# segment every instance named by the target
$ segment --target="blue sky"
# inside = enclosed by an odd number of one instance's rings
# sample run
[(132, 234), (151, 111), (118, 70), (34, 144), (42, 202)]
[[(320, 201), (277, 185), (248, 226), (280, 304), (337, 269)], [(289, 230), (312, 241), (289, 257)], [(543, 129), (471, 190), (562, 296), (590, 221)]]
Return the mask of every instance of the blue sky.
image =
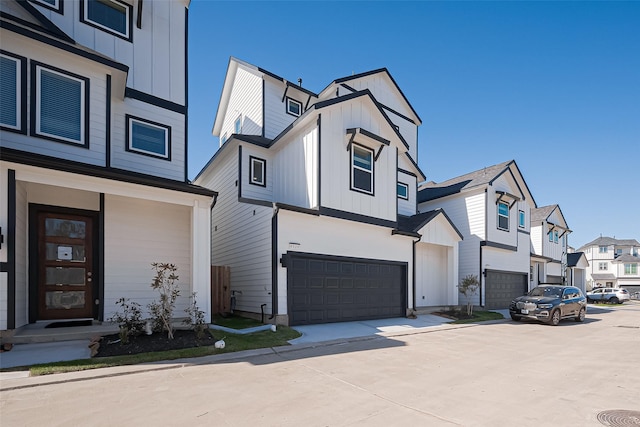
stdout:
[(189, 178), (193, 178), (216, 151), (219, 141), (210, 134), (230, 55), (263, 68), (294, 82), (301, 77), (305, 88), (318, 92), (334, 79), (382, 67), (387, 67), (424, 123), (419, 129), (419, 164), (429, 180), (440, 181), (507, 160), (515, 159), (538, 205), (559, 204), (573, 232), (568, 242), (576, 248), (601, 235), (640, 239), (640, 2), (437, 2), (415, 1), (297, 2), (192, 0), (189, 15)]

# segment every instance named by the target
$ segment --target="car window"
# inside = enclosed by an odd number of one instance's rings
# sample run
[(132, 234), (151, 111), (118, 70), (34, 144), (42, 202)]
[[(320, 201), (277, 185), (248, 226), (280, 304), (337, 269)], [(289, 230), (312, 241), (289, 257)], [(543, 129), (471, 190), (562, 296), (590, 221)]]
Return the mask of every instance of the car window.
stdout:
[(533, 289), (529, 294), (530, 296), (547, 297), (560, 297), (562, 293), (562, 288), (550, 287), (541, 286)]

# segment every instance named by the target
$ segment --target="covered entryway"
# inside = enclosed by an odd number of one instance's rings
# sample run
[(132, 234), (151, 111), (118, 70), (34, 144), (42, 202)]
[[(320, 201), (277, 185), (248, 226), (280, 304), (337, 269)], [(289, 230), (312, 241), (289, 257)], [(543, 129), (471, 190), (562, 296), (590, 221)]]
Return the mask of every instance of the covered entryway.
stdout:
[(486, 270), (485, 289), (486, 294), (485, 299), (485, 307), (488, 309), (502, 309), (507, 308), (512, 300), (517, 297), (524, 295), (527, 291), (527, 273), (508, 272), (492, 270)]
[(452, 284), (455, 285), (453, 278), (453, 248), (445, 246), (430, 244), (416, 244), (416, 307), (437, 306), (444, 306), (454, 304), (451, 292)]
[(295, 325), (325, 323), (406, 316), (407, 265), (404, 263), (313, 254), (288, 254), (287, 261), (288, 311), (290, 324)]

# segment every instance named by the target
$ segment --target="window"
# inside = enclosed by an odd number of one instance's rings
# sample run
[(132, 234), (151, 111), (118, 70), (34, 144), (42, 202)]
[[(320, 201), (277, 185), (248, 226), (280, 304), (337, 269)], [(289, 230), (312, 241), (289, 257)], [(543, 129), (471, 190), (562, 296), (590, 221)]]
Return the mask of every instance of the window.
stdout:
[(32, 60), (32, 76), (35, 88), (32, 92), (32, 100), (31, 119), (34, 124), (31, 131), (34, 136), (39, 136), (57, 141), (83, 145), (88, 147), (89, 87), (89, 79), (57, 69), (46, 67)]
[(373, 165), (373, 150), (354, 144), (352, 144), (351, 155), (351, 189), (373, 195), (374, 191), (373, 186), (373, 176), (374, 172)]
[(548, 234), (549, 238), (549, 242), (553, 242), (553, 233), (551, 230)]
[(289, 114), (297, 117), (301, 115), (302, 111), (302, 104), (299, 102), (293, 99), (287, 97), (286, 100), (286, 112)]
[(234, 123), (234, 133), (236, 134), (240, 134), (241, 132), (241, 126), (242, 124), (241, 117), (242, 116), (238, 117)]
[(80, 21), (92, 26), (103, 30), (125, 39), (131, 41), (132, 23), (131, 18), (132, 12), (132, 6), (117, 0), (83, 0), (80, 4)]
[(498, 202), (498, 229), (509, 231), (509, 208), (508, 204), (503, 202)]
[(554, 231), (554, 243), (558, 244), (556, 243), (558, 243), (558, 239), (559, 235), (558, 236), (558, 231), (556, 231), (558, 230)]
[(31, 0), (31, 1), (44, 7), (62, 14), (63, 12), (63, 0)]
[(616, 249), (615, 252), (616, 257), (622, 254), (622, 249)]
[(599, 253), (607, 253), (608, 251), (608, 247), (606, 246), (599, 246)]
[(170, 151), (171, 129), (161, 124), (128, 115), (126, 115), (127, 127), (127, 151), (135, 152), (137, 153), (170, 160)]
[(226, 142), (228, 138), (226, 133), (224, 134), (223, 135), (221, 139), (221, 144), (219, 145), (223, 145)]
[(604, 262), (600, 262), (598, 266), (598, 268), (600, 271), (604, 271), (608, 270), (608, 263)]
[(624, 264), (624, 274), (627, 275), (637, 275), (638, 273), (638, 264), (636, 263), (630, 263), (628, 264)]
[(266, 187), (266, 160), (257, 158), (250, 156), (250, 184)]
[(23, 73), (25, 60), (8, 55), (3, 51), (0, 55), (0, 126), (4, 129), (15, 131), (21, 131), (24, 127), (23, 113), (25, 106), (23, 100), (23, 95), (26, 89), (26, 84)]
[(397, 185), (397, 196), (402, 199), (407, 200), (409, 199), (408, 192), (408, 185), (404, 183), (398, 182)]
[(525, 228), (525, 212), (521, 210), (519, 210), (519, 227), (521, 228)]

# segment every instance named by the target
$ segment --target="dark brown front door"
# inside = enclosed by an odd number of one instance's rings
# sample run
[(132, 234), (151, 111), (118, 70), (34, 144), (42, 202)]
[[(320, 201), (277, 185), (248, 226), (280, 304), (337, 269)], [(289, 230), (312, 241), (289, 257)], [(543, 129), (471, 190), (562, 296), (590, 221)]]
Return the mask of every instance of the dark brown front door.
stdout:
[(93, 290), (92, 277), (92, 259), (93, 247), (92, 242), (93, 218), (89, 216), (47, 212), (38, 212), (38, 318), (42, 320), (55, 319), (88, 318), (92, 317)]

